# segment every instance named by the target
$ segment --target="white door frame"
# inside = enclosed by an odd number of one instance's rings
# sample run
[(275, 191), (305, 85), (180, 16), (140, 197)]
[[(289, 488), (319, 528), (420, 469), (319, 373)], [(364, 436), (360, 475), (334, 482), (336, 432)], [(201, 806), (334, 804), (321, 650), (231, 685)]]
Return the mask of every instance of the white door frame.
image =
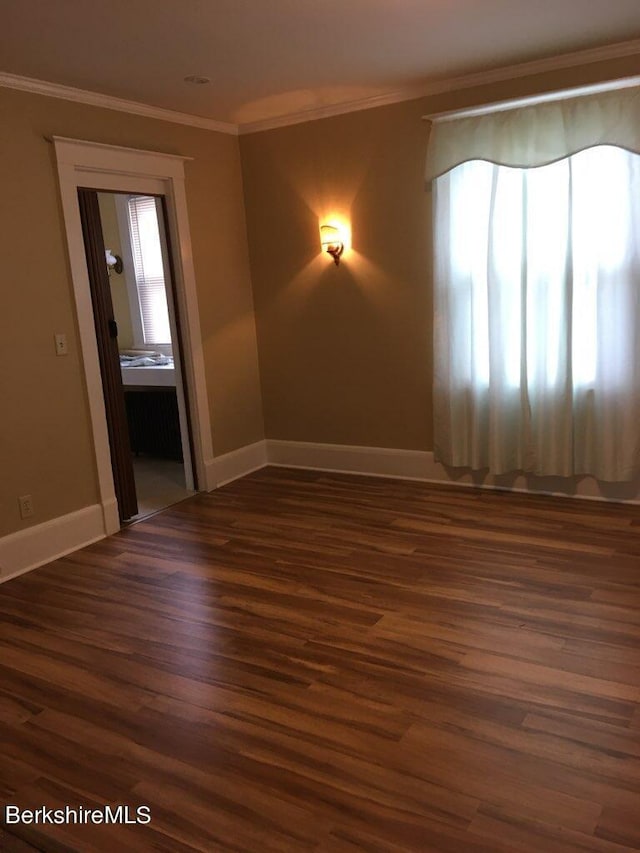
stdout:
[(184, 181), (184, 162), (190, 158), (53, 136), (57, 162), (63, 210), (94, 443), (99, 494), (106, 535), (121, 529), (114, 486), (101, 377), (77, 191), (79, 186), (102, 190), (165, 195), (167, 203), (169, 238), (173, 253), (175, 279), (174, 283), (182, 337), (182, 353), (187, 385), (196, 478), (200, 489), (211, 489), (216, 485), (208, 482), (207, 473), (213, 471), (213, 450), (198, 307)]

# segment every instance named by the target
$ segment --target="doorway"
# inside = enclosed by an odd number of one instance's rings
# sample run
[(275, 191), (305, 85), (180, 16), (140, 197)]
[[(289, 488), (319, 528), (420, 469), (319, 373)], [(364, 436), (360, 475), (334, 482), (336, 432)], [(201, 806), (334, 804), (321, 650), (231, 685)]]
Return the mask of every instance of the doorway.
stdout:
[[(169, 243), (174, 247), (173, 274), (182, 357), (182, 372), (188, 392), (185, 406), (191, 429), (193, 468), (194, 479), (200, 489), (209, 490), (215, 487), (209, 403), (204, 372), (203, 352), (184, 183), (184, 157), (126, 148), (85, 141), (53, 137), (55, 149), (84, 370), (88, 403), (94, 442), (98, 493), (106, 535), (116, 532), (121, 526), (116, 495), (101, 370), (77, 190), (89, 186), (99, 191), (118, 192), (163, 197)], [(96, 263), (104, 269), (105, 258), (103, 245), (101, 259), (96, 254)]]
[(121, 521), (136, 521), (194, 494), (196, 485), (193, 471), (187, 397), (182, 369), (182, 355), (163, 198), (146, 194), (99, 191), (97, 195), (101, 233), (104, 246), (108, 288), (111, 301), (126, 419), (119, 427), (128, 432), (136, 506), (120, 499), (117, 493)]

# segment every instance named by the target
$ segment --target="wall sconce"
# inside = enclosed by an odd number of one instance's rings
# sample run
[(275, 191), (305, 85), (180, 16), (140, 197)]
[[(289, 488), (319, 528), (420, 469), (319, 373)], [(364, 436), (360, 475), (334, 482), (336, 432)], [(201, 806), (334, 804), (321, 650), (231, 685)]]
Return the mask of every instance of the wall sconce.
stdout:
[(339, 265), (340, 258), (344, 250), (344, 243), (341, 232), (336, 226), (328, 225), (322, 225), (320, 229), (322, 250), (325, 251), (331, 255), (336, 265)]
[(121, 274), (123, 270), (123, 263), (122, 258), (118, 255), (112, 253), (111, 249), (105, 248), (105, 256), (109, 274), (110, 274), (112, 269), (118, 274)]

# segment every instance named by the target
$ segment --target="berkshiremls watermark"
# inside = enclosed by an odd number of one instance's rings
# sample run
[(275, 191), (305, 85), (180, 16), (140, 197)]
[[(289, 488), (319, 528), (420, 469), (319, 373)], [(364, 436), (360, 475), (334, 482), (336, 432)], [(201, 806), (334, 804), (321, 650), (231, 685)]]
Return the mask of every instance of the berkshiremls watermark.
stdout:
[(151, 823), (151, 811), (149, 806), (141, 805), (134, 809), (128, 805), (107, 805), (97, 808), (65, 806), (61, 808), (49, 808), (44, 805), (35, 809), (21, 809), (18, 805), (5, 805), (5, 824), (52, 824), (56, 825), (77, 824), (91, 824), (95, 825), (106, 824), (145, 825)]

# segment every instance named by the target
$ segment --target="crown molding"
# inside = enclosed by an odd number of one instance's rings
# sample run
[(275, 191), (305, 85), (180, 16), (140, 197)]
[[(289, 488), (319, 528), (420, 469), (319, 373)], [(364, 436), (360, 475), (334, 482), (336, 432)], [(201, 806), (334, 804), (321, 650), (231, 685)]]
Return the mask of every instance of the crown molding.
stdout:
[(525, 62), (470, 74), (436, 80), (367, 98), (306, 110), (269, 119), (239, 125), (239, 134), (244, 135), (339, 115), (469, 88), (473, 88), (570, 68), (584, 66), (640, 54), (640, 39), (602, 47), (582, 50), (547, 58)]
[(145, 117), (233, 135), (238, 135), (238, 125), (136, 102), (86, 90), (3, 72), (0, 72), (0, 86), (46, 96), (137, 115)]
[(321, 119), (406, 101), (422, 97), (425, 93), (425, 84), (377, 95), (366, 98), (313, 108), (272, 118), (239, 124), (239, 135), (245, 135)]
[(640, 54), (640, 38), (603, 47), (587, 49), (470, 74), (429, 81), (367, 98), (313, 108), (262, 120), (235, 124), (127, 100), (94, 92), (3, 72), (0, 72), (0, 86), (156, 119), (233, 135), (244, 135), (302, 123), (464, 89), (473, 88), (541, 74), (623, 58)]

